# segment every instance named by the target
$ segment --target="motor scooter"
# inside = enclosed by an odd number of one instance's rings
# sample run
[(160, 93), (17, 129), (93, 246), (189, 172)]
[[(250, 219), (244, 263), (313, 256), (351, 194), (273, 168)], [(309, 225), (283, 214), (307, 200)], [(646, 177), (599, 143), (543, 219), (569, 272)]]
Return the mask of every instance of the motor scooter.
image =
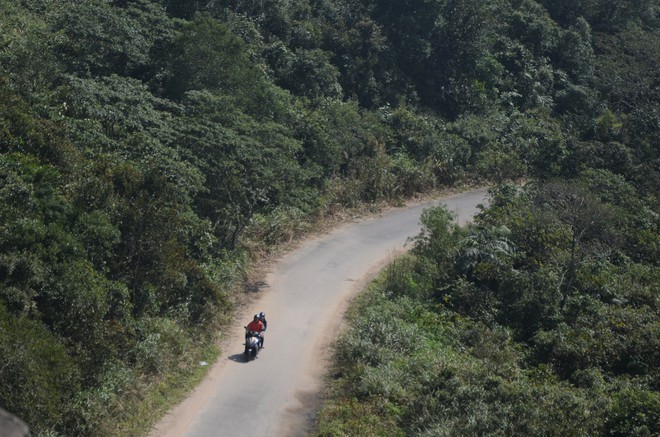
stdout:
[(245, 344), (244, 354), (247, 362), (256, 358), (259, 351), (261, 347), (261, 341), (260, 334), (255, 331), (249, 331), (246, 325)]

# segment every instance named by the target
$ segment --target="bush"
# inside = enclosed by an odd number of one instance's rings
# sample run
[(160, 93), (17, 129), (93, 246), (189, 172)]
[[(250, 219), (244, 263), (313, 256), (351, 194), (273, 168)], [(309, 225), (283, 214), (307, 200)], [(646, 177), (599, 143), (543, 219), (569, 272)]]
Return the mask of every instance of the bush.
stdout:
[(79, 387), (79, 372), (74, 360), (68, 355), (64, 345), (38, 321), (33, 321), (21, 316), (12, 316), (0, 301), (0, 387), (0, 405), (26, 422), (35, 435), (48, 432), (66, 429), (64, 425), (68, 418), (71, 401)]
[(629, 387), (619, 392), (614, 395), (614, 403), (605, 423), (605, 430), (603, 434), (607, 436), (626, 437), (634, 436), (637, 437), (657, 435), (657, 433), (660, 428), (660, 394), (656, 391), (652, 391), (641, 389), (637, 387)]
[(426, 265), (420, 260), (413, 257), (403, 256), (392, 263), (385, 269), (385, 277), (383, 287), (383, 291), (386, 295), (390, 295), (399, 297), (406, 296), (410, 297), (418, 301), (425, 301), (431, 297), (431, 284), (429, 276), (425, 274), (432, 267)]
[(421, 165), (413, 160), (407, 155), (402, 153), (398, 153), (391, 158), (390, 169), (398, 182), (394, 191), (391, 195), (394, 196), (409, 197), (415, 194), (420, 193), (427, 192), (435, 187), (435, 178), (429, 165)]
[(131, 352), (135, 368), (149, 374), (162, 372), (174, 363), (179, 362), (187, 353), (191, 346), (192, 339), (185, 334), (185, 330), (174, 320), (170, 318), (144, 318), (138, 323), (137, 330), (138, 340), (134, 348)]
[(304, 212), (299, 208), (287, 206), (278, 206), (272, 212), (265, 214), (256, 214), (253, 218), (244, 236), (245, 239), (265, 248), (291, 242), (293, 239), (302, 235), (308, 230), (310, 225)]

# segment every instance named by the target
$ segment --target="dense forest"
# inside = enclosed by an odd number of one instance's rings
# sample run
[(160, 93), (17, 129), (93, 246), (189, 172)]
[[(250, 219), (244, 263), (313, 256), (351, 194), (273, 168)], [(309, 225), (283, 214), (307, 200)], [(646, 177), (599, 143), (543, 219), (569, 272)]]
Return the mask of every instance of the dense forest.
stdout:
[(650, 435), (660, 429), (658, 292), (660, 153), (660, 31), (657, 0), (85, 0), (0, 0), (0, 405), (28, 422), (35, 435), (111, 435), (144, 433), (149, 421), (130, 419), (158, 388), (192, 373), (236, 305), (236, 290), (259, 255), (345, 209), (397, 201), (437, 188), (493, 183), (493, 199), (471, 228), (457, 229), (445, 210), (428, 211), (411, 255), (397, 262), (352, 312), (353, 327), (338, 341), (333, 388), (318, 425), (321, 435)]

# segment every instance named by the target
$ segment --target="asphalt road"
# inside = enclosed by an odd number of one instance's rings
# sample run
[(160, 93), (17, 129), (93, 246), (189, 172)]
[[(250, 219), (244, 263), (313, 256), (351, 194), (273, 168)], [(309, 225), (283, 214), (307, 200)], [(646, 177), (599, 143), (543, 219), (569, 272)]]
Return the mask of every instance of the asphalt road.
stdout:
[[(203, 383), (180, 405), (172, 411), (152, 432), (152, 436), (178, 437), (243, 436), (306, 436), (319, 405), (325, 365), (330, 354), (330, 346), (341, 326), (342, 315), (350, 298), (390, 260), (402, 251), (409, 237), (415, 236), (420, 231), (419, 218), (424, 209), (442, 203), (455, 213), (459, 224), (469, 221), (477, 211), (477, 204), (485, 202), (486, 190), (477, 190), (451, 196), (435, 201), (389, 211), (381, 216), (341, 226), (327, 235), (306, 242), (276, 263), (266, 278), (264, 287), (244, 315), (244, 320), (238, 320), (231, 336), (224, 341), (223, 353)], [(247, 362), (242, 358), (244, 327), (259, 310), (267, 313), (268, 327), (264, 349), (255, 361)]]

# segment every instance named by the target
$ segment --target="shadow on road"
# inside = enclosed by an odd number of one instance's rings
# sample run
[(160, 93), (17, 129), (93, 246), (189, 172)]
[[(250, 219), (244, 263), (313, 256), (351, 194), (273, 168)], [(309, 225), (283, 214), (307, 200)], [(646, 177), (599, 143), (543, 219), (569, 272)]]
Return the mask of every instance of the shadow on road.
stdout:
[(229, 360), (236, 362), (240, 362), (242, 363), (247, 362), (246, 358), (244, 354), (245, 353), (237, 353), (239, 354), (235, 354), (228, 357)]

